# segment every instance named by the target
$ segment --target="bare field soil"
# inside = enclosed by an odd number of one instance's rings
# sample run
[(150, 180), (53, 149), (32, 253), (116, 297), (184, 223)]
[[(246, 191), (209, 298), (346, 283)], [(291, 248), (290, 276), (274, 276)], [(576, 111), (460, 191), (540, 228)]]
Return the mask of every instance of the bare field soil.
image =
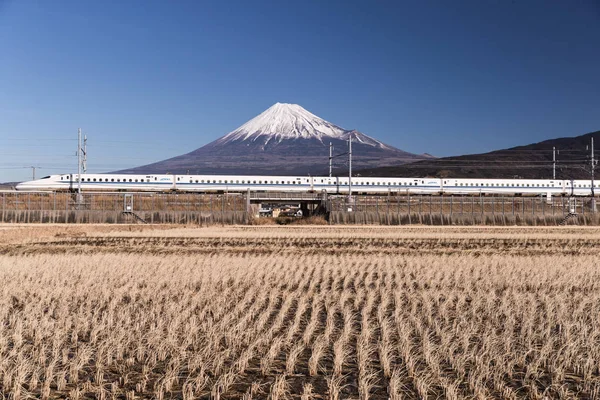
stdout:
[(600, 399), (600, 228), (393, 227), (250, 227), (96, 226), (0, 225), (0, 391), (6, 398), (135, 399), (518, 399)]

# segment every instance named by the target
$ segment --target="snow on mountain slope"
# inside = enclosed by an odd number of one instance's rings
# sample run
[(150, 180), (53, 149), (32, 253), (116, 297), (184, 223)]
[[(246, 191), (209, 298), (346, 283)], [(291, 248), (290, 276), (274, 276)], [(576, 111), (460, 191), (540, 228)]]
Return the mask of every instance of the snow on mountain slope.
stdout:
[(316, 139), (322, 142), (329, 139), (347, 140), (348, 136), (352, 134), (353, 139), (368, 145), (381, 148), (390, 148), (381, 142), (357, 131), (349, 131), (333, 124), (311, 113), (302, 107), (296, 104), (276, 103), (259, 115), (218, 140), (213, 144), (220, 145), (242, 141), (249, 141), (253, 142), (260, 138), (264, 140), (263, 146), (272, 141), (278, 142), (291, 139)]

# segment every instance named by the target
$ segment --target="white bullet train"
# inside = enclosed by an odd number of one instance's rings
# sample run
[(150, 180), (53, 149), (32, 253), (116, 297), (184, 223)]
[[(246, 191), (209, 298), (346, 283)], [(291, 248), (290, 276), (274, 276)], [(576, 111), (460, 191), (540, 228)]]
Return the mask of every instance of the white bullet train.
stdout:
[[(325, 191), (330, 194), (349, 194), (349, 177), (299, 176), (208, 175), (174, 175), (82, 174), (81, 179), (81, 189), (87, 191), (146, 191), (159, 192), (170, 191), (193, 192), (244, 192), (248, 190), (257, 191), (297, 192), (320, 192)], [(513, 179), (398, 178), (384, 177), (352, 177), (351, 188), (353, 194), (370, 193), (429, 194), (486, 194), (566, 196), (590, 196), (595, 189), (600, 189), (600, 183), (595, 183), (593, 188), (590, 180), (559, 180)], [(20, 191), (76, 191), (79, 185), (76, 174), (49, 175), (40, 179), (21, 183), (15, 187)]]

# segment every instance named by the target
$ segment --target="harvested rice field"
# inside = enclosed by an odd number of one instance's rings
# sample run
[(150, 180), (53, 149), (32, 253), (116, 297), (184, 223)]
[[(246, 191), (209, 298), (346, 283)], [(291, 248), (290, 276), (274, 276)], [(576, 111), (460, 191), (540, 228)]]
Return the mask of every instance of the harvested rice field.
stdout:
[(82, 399), (556, 399), (600, 399), (600, 228), (459, 227), (280, 226), (211, 227), (92, 225), (0, 225), (0, 392), (5, 398)]

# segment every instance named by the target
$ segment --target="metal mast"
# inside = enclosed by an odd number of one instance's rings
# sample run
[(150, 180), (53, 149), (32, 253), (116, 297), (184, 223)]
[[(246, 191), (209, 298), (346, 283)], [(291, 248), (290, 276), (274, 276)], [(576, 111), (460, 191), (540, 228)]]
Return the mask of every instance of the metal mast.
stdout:
[(596, 206), (595, 195), (594, 184), (595, 166), (596, 162), (594, 156), (594, 139), (595, 138), (591, 137), (591, 190), (592, 200), (591, 199), (592, 206), (592, 212), (596, 212)]
[(329, 177), (333, 176), (332, 175), (332, 168), (333, 150), (333, 146), (331, 141), (329, 144)]
[(348, 154), (349, 160), (349, 198), (351, 198), (352, 192), (352, 184), (351, 180), (352, 176), (352, 136), (350, 133), (348, 141), (349, 150)]
[(77, 199), (79, 203), (81, 199), (81, 164), (82, 166), (81, 159), (82, 146), (81, 139), (81, 128), (79, 128), (78, 131), (78, 148), (77, 152), (78, 160), (78, 179), (77, 177), (78, 185), (78, 189), (77, 187), (78, 194)]
[(553, 180), (557, 179), (556, 178), (556, 149), (557, 148), (553, 147)]

